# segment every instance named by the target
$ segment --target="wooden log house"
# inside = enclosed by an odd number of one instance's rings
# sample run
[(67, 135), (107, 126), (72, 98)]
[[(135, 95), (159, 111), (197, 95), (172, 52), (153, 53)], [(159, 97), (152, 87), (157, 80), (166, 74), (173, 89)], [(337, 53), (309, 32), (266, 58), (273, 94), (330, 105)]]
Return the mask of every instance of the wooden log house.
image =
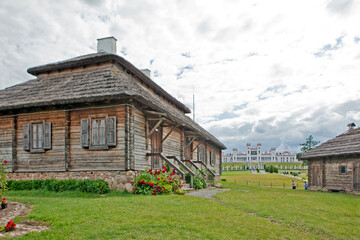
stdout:
[(131, 190), (134, 177), (141, 171), (148, 168), (159, 169), (166, 162), (180, 174), (190, 172), (192, 176), (195, 168), (204, 169), (218, 179), (221, 174), (221, 150), (226, 148), (221, 142), (186, 115), (190, 110), (149, 78), (148, 72), (139, 70), (123, 58), (115, 54), (116, 39), (111, 37), (98, 40), (98, 53), (78, 57), (63, 61), (30, 68), (28, 72), (37, 78), (0, 91), (0, 160), (7, 160), (9, 170), (8, 179), (22, 180), (27, 179), (103, 179), (109, 182), (111, 188)]
[(316, 147), (303, 155), (301, 158), (309, 161), (308, 171), (309, 189), (311, 190), (334, 191), (342, 191), (352, 193), (360, 194), (360, 128), (354, 129), (354, 123), (348, 125), (348, 131)]

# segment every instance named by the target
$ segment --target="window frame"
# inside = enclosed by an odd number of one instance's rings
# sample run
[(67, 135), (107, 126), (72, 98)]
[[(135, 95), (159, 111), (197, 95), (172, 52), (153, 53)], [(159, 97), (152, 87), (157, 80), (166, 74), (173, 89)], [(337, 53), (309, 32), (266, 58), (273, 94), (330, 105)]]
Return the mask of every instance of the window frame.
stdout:
[[(44, 132), (45, 134), (45, 121), (31, 121), (29, 125), (30, 127), (29, 132), (29, 136), (30, 152), (33, 153), (44, 153), (45, 151), (44, 145), (45, 143), (44, 138), (45, 140)], [(42, 130), (41, 147), (34, 147), (34, 130), (33, 132), (34, 126), (41, 126)], [(39, 137), (38, 133), (39, 133), (37, 130), (37, 137), (36, 141), (38, 145), (39, 142)]]
[[(110, 116), (107, 114), (97, 114), (95, 115), (89, 115), (87, 118), (81, 119), (81, 135), (80, 140), (82, 148), (86, 148), (89, 150), (107, 150), (111, 147), (115, 147), (117, 144), (117, 125), (116, 116)], [(95, 135), (94, 129), (97, 133)]]
[[(347, 175), (347, 166), (345, 165), (340, 165), (339, 167), (339, 171), (340, 175)], [(342, 171), (344, 168), (344, 172)]]
[(214, 151), (210, 151), (210, 165), (214, 167), (216, 164), (216, 152)]
[[(106, 132), (107, 120), (108, 116), (106, 115), (100, 115), (96, 116), (89, 116), (89, 150), (108, 150), (109, 148), (109, 146), (107, 144), (107, 130)], [(94, 143), (94, 139), (93, 127), (94, 121), (97, 121), (100, 120), (97, 128), (98, 134), (97, 139), (98, 137), (98, 143)], [(101, 132), (100, 126), (101, 124), (101, 120), (104, 120), (104, 140), (103, 144), (100, 144), (101, 140), (100, 138)]]

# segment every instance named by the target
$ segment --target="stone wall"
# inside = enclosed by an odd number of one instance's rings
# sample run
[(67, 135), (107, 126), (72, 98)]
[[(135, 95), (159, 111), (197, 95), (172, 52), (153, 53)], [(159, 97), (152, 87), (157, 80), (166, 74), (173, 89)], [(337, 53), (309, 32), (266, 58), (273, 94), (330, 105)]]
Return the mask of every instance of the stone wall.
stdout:
[(134, 171), (128, 170), (130, 171), (83, 171), (51, 172), (16, 172), (7, 174), (7, 180), (34, 180), (41, 179), (39, 180), (52, 179), (62, 180), (71, 179), (83, 180), (88, 179), (100, 179), (104, 180), (109, 183), (110, 188), (113, 189), (132, 191), (134, 180), (136, 176), (141, 171)]

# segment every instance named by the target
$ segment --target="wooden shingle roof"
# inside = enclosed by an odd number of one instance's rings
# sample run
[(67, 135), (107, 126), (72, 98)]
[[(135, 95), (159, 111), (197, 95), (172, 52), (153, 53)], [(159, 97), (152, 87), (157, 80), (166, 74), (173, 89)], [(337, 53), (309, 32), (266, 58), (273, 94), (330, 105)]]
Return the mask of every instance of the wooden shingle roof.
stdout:
[[(132, 97), (148, 105), (152, 108), (167, 114), (169, 118), (181, 125), (186, 127), (198, 134), (203, 138), (213, 143), (223, 149), (227, 149), (220, 141), (187, 116), (184, 114), (191, 112), (188, 108), (169, 94), (140, 71), (121, 57), (116, 55), (103, 53), (101, 54), (92, 54), (60, 62), (27, 69), (30, 74), (37, 75), (56, 70), (61, 71), (61, 69), (71, 68), (82, 65), (110, 61), (119, 63), (127, 69), (131, 71), (143, 81), (155, 90), (156, 94), (143, 87), (139, 82), (134, 80), (133, 76), (120, 71), (113, 65), (86, 70), (52, 75), (31, 80), (5, 89), (0, 91), (0, 111), (22, 109), (32, 107), (37, 107), (61, 105), (109, 100)], [(171, 104), (161, 100), (158, 95), (165, 97)]]
[(360, 128), (356, 128), (358, 129), (351, 130), (332, 139), (331, 139), (324, 143), (318, 146), (304, 154), (301, 158), (304, 159), (310, 159), (320, 157), (332, 156), (349, 155), (360, 154)]

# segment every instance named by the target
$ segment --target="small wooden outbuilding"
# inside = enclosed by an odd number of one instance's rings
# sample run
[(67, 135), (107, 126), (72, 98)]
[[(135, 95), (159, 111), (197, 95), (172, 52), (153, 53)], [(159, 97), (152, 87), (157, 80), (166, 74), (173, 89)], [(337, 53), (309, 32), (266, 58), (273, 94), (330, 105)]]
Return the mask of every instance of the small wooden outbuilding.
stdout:
[(226, 148), (221, 142), (186, 115), (191, 112), (188, 108), (151, 80), (146, 71), (141, 71), (123, 58), (113, 53), (103, 52), (101, 43), (110, 44), (110, 50), (116, 48), (116, 38), (99, 39), (100, 52), (31, 68), (27, 71), (37, 78), (0, 91), (0, 160), (7, 160), (10, 172), (8, 179), (44, 179), (48, 178), (65, 179), (73, 178), (77, 179), (100, 178), (109, 182), (112, 188), (130, 189), (134, 178), (139, 171), (149, 168), (158, 169), (167, 162), (183, 176), (187, 171), (193, 175), (195, 169), (202, 168), (219, 179), (221, 173), (221, 150)]
[(350, 130), (316, 147), (303, 155), (301, 158), (308, 160), (309, 165), (308, 170), (309, 190), (337, 191), (341, 191), (355, 193), (360, 193), (360, 128), (353, 129), (354, 124), (348, 125)]

